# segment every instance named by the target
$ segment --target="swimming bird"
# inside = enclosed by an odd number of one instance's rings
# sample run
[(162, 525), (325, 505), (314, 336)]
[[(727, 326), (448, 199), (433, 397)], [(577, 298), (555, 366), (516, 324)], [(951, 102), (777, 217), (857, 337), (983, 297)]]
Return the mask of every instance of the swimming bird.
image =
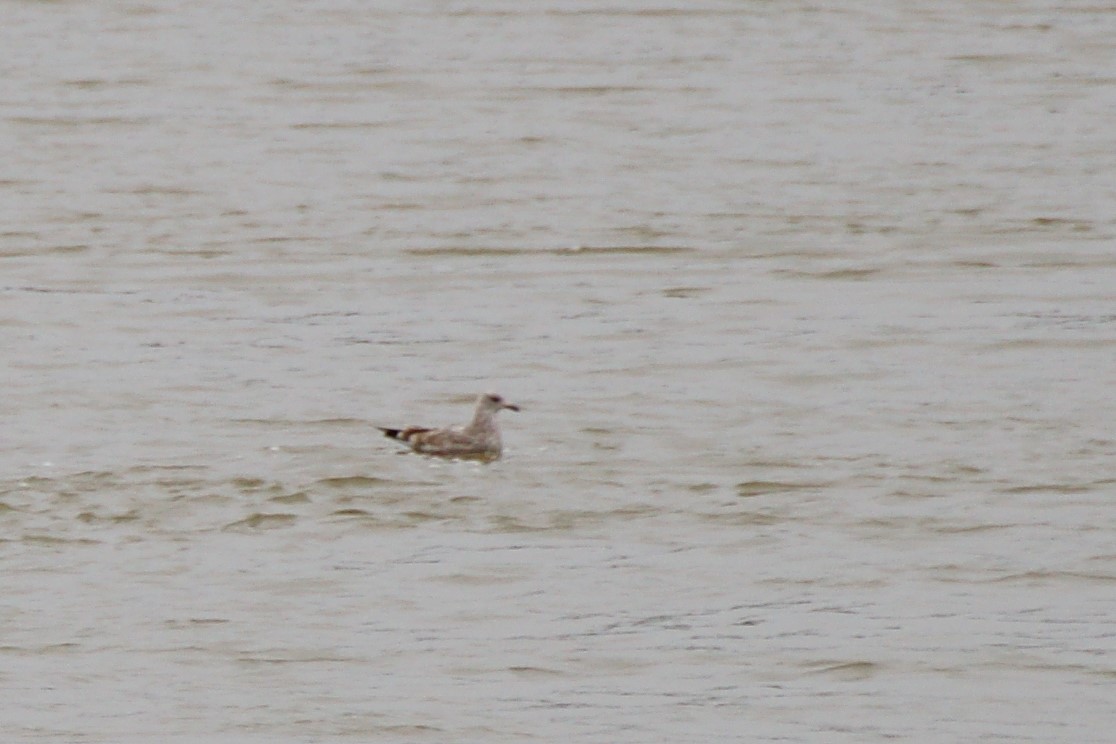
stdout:
[(378, 427), (387, 437), (409, 445), (414, 452), (435, 456), (459, 459), (495, 460), (502, 455), (502, 443), (500, 433), (495, 416), (502, 408), (519, 412), (519, 407), (504, 400), (499, 394), (485, 393), (478, 397), (473, 419), (468, 425), (442, 428), (433, 428), (410, 426), (401, 429)]

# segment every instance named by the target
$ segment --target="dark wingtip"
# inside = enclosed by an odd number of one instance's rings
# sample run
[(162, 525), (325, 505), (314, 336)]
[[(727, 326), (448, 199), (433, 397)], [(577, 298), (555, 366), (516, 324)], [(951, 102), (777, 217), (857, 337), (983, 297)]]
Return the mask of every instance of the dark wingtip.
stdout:
[(398, 439), (400, 434), (402, 430), (382, 427), (375, 427), (382, 432), (386, 437), (394, 439)]

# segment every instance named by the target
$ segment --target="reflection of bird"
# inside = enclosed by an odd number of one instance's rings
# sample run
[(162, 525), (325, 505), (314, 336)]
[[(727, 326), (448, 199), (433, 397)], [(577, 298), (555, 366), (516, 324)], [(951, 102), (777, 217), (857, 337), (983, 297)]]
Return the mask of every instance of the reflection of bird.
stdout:
[(479, 396), (474, 417), (468, 425), (434, 429), (412, 426), (400, 429), (377, 427), (388, 437), (409, 445), (415, 452), (442, 457), (453, 458), (491, 460), (499, 458), (502, 451), (501, 435), (496, 420), (496, 414), (502, 409), (520, 411), (518, 406), (508, 403), (499, 394), (487, 393)]

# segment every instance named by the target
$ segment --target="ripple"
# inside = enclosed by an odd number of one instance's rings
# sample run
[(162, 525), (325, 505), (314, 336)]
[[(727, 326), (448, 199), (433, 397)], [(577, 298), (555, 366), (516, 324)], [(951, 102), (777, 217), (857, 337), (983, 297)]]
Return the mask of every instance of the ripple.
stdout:
[(777, 493), (783, 493), (808, 490), (823, 490), (832, 484), (813, 482), (799, 482), (754, 480), (736, 483), (736, 494), (741, 497), (752, 497)]
[(297, 522), (298, 516), (294, 514), (284, 513), (256, 513), (244, 518), (228, 524), (222, 528), (226, 531), (250, 531), (267, 530), (288, 527)]
[(805, 664), (812, 674), (830, 676), (847, 681), (859, 681), (871, 678), (880, 674), (883, 668), (880, 664), (868, 661), (856, 661), (834, 662), (821, 661)]

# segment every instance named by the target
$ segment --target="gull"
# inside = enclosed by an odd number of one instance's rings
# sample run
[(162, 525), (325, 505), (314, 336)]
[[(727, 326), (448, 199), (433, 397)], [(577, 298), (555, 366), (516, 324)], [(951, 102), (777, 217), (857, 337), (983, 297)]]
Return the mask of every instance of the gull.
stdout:
[(495, 415), (503, 408), (519, 412), (519, 407), (506, 402), (499, 394), (485, 393), (478, 397), (473, 419), (468, 425), (442, 428), (433, 428), (410, 426), (401, 429), (378, 427), (387, 437), (409, 445), (413, 451), (423, 454), (449, 458), (464, 459), (494, 460), (500, 457), (502, 450), (501, 438)]

